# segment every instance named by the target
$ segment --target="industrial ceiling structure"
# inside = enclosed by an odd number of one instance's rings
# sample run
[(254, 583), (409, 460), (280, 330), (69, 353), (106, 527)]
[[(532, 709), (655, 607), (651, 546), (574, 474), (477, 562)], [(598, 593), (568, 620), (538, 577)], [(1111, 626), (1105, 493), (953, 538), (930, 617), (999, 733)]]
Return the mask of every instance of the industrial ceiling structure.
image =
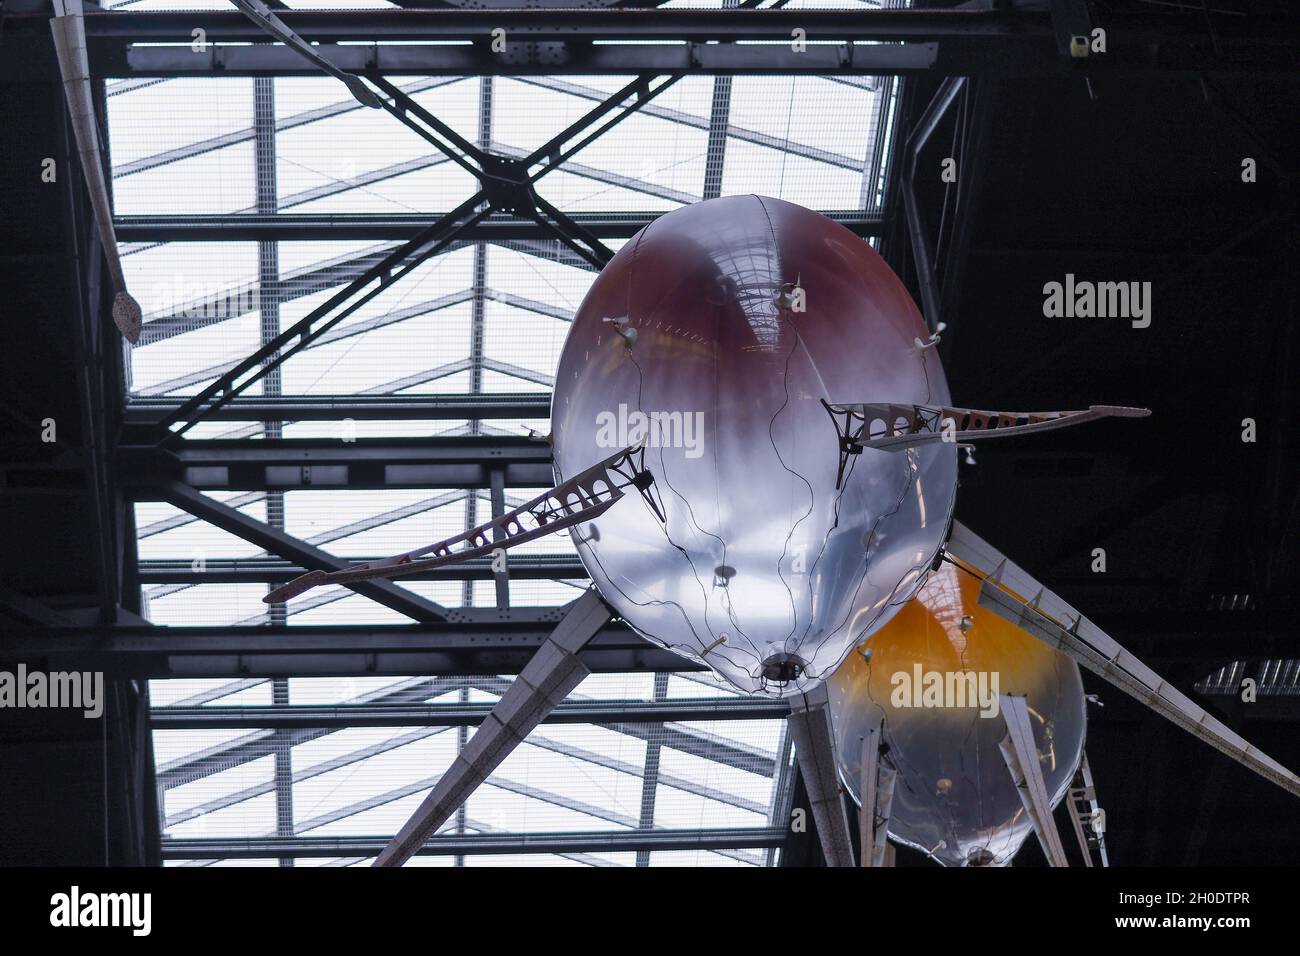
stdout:
[[(110, 689), (104, 722), (4, 713), (0, 727), (1, 863), (346, 866), (372, 861), (589, 581), (566, 536), (402, 580), (325, 588), (291, 605), (262, 603), (267, 591), (310, 569), (332, 570), (466, 531), (552, 486), (548, 401), (568, 323), (601, 266), (637, 231), (664, 212), (704, 199), (755, 192), (821, 211), (872, 242), (945, 329), (940, 346), (951, 382), (984, 401), (1056, 409), (1085, 388), (1156, 412), (1140, 443), (1088, 429), (1050, 443), (987, 448), (962, 468), (961, 521), (1001, 529), (1000, 543), (1255, 744), (1293, 766), (1300, 695), (1296, 343), (1296, 38), (1258, 5), (1055, 2), (913, 5), (844, 0), (471, 4), (450, 0), (272, 3), (284, 22), (373, 85), (383, 108), (370, 109), (222, 0), (107, 0), (86, 10), (86, 34), (123, 272), (145, 316), (139, 341), (126, 345), (104, 315), (112, 297), (65, 110), (43, 2), (11, 0), (2, 7), (0, 91), (7, 175), (34, 179), (53, 156), (57, 180), (5, 193), (6, 329), (0, 392), (0, 507), (8, 543), (0, 570), (0, 659), (105, 671)], [(796, 865), (821, 863), (817, 835), (788, 826), (807, 801), (779, 700), (751, 698), (611, 621), (581, 654), (590, 675), (412, 861), (428, 865)], [(1300, 862), (1300, 825), (1288, 798), (1098, 683), (1090, 750), (1116, 864)], [(1042, 286), (1070, 272), (1153, 282), (1153, 326), (1045, 319)], [(1070, 38), (1104, 29), (1106, 51), (1080, 58)], [(1260, 700), (1240, 702), (1241, 677), (1257, 678)], [(1109, 555), (1104, 574), (1089, 568), (1097, 546)], [(1016, 863), (1044, 862), (1030, 845)]]

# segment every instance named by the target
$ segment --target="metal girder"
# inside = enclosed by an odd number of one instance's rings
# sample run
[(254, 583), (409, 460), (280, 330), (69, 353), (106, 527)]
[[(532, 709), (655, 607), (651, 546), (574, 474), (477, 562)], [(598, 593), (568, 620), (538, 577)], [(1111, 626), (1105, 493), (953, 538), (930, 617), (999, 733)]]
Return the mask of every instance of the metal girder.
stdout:
[[(147, 319), (139, 344), (146, 345), (200, 328), (216, 324), (255, 310), (267, 311), (281, 303), (322, 290), (270, 277), (251, 293), (244, 289), (226, 289), (209, 297), (181, 305), (178, 311), (157, 314)], [(372, 330), (455, 306), (469, 300), (469, 291), (461, 290), (355, 322), (322, 335), (304, 348), (319, 347)], [(151, 387), (148, 391), (162, 394), (221, 375), (235, 366), (236, 361), (201, 369)], [(261, 246), (275, 246), (270, 240), (260, 239)]]
[[(386, 111), (474, 176), (480, 184), (479, 196), (487, 203), (488, 210), (529, 218), (597, 269), (603, 266), (614, 255), (602, 242), (537, 194), (534, 187), (538, 180), (677, 81), (678, 76), (640, 76), (604, 100), (569, 127), (529, 153), (516, 157), (489, 149), (490, 135), (480, 136), (480, 146), (470, 142), (374, 69), (367, 71), (371, 81), (389, 98), (379, 101)], [(610, 120), (603, 119), (621, 108)]]
[(258, 0), (233, 0), (234, 4), (263, 31), (281, 42), (318, 68), (342, 81), (360, 104), (372, 108), (378, 108), (379, 104), (375, 95), (359, 77), (340, 71), (318, 53), (312, 45), (299, 36), (278, 17), (268, 5)]
[[(422, 728), (377, 742), (307, 766), (295, 769), (292, 774), (293, 783), (297, 784), (369, 758), (445, 732), (451, 728)], [(272, 780), (267, 780), (242, 789), (224, 794), (166, 817), (165, 824), (169, 828), (183, 824), (191, 820), (249, 800), (273, 791), (276, 783)]]
[(936, 286), (930, 239), (915, 191), (915, 177), (920, 154), (953, 103), (965, 88), (967, 80), (963, 76), (945, 79), (910, 134), (904, 149), (900, 181), (909, 238), (921, 296), (923, 316), (931, 332), (938, 331), (940, 298)]
[[(159, 768), (159, 783), (163, 790), (182, 785), (271, 754), (283, 739), (291, 745), (311, 742), (352, 725), (325, 728), (314, 725), (298, 728), (262, 729), (182, 757)], [(777, 770), (769, 754), (733, 740), (674, 722), (653, 722), (616, 724), (598, 723), (593, 726), (666, 747), (748, 773), (772, 778)], [(502, 696), (511, 682), (495, 677), (476, 678), (459, 676), (410, 679), (358, 697), (355, 703), (386, 704), (419, 703), (457, 689), (466, 692), (471, 688)], [(536, 735), (529, 735), (528, 744), (625, 772), (639, 774), (641, 769)], [(707, 788), (673, 777), (664, 777), (664, 782), (679, 789), (727, 802), (726, 798)], [(436, 727), (421, 729), (419, 739), (438, 731)], [(583, 699), (594, 706), (602, 702)], [(458, 724), (462, 731), (468, 725)]]
[[(938, 315), (952, 315), (960, 299), (960, 293), (965, 277), (977, 208), (983, 198), (981, 186), (988, 153), (986, 146), (994, 120), (990, 106), (996, 81), (990, 79), (969, 79), (966, 84), (958, 138), (954, 155), (958, 165), (958, 174), (947, 239), (939, 238), (943, 253), (941, 292), (938, 303)], [(960, 334), (950, 321), (946, 337), (951, 352), (953, 336)], [(947, 210), (947, 187), (945, 183), (944, 206)]]
[[(476, 46), (377, 45), (366, 47), (323, 44), (318, 48), (337, 66), (355, 70), (375, 69), (388, 76), (417, 75), (623, 75), (641, 73), (857, 75), (887, 75), (952, 71), (973, 72), (996, 70), (1016, 72), (1004, 63), (984, 62), (972, 55), (942, 55), (939, 43), (865, 45), (847, 41), (813, 45), (798, 53), (787, 44), (740, 45), (704, 42), (591, 45), (578, 41), (553, 41), (544, 43), (511, 43), (501, 55)], [(275, 47), (212, 46), (204, 53), (101, 41), (92, 43), (95, 64), (105, 75), (143, 77), (214, 75), (311, 75), (311, 71)], [(1059, 70), (1055, 56), (1019, 45), (1018, 72)]]
[[(782, 153), (856, 171), (861, 170), (861, 159), (781, 137), (728, 124), (724, 125), (726, 138), (774, 149)], [(641, 109), (644, 115), (707, 132), (711, 138), (714, 134), (713, 116), (706, 117), (659, 104), (648, 104)], [(553, 77), (527, 76), (518, 78), (522, 84), (590, 100), (602, 100), (606, 94), (600, 89)]]
[[(615, 758), (551, 739), (535, 732), (526, 741), (527, 745), (546, 750), (631, 776), (648, 780), (645, 765), (622, 761)], [(665, 786), (756, 814), (766, 815), (768, 809), (766, 806), (738, 795), (686, 778), (664, 773), (660, 768), (657, 773), (657, 781)], [(647, 741), (647, 752), (654, 743)], [(662, 739), (659, 743), (662, 750)]]
[[(447, 727), (417, 729), (295, 770), (293, 780), (298, 783), (445, 732)], [(587, 763), (636, 777), (643, 775), (640, 766), (549, 739), (535, 733), (526, 741), (530, 745)], [(167, 817), (166, 824), (171, 827), (262, 795), (271, 791), (275, 784), (271, 781), (265, 781), (235, 792), (226, 794)], [(749, 812), (764, 814), (767, 808), (745, 798), (682, 778), (669, 775), (660, 775), (660, 782), (667, 786)]]
[[(336, 541), (465, 500), (472, 493), (464, 491), (451, 491), (372, 515), (306, 538), (306, 544), (321, 545)], [(250, 559), (235, 559), (232, 563), (218, 559), (211, 568), (206, 563), (199, 569), (184, 561), (159, 563), (180, 575), (179, 580), (168, 582), (179, 586), (154, 589), (149, 595), (151, 600), (178, 592), (196, 584), (215, 582), (222, 579), (229, 581), (250, 580), (245, 573), (263, 562), (293, 564), (273, 557), (258, 556)], [(278, 519), (268, 522), (283, 531), (284, 492), (269, 492), (265, 495), (237, 496), (242, 499), (266, 500), (268, 517)], [(284, 623), (279, 617), (303, 611), (303, 606), (299, 604), (290, 609), (272, 608), (272, 624)], [(146, 578), (139, 573), (146, 562), (136, 561), (137, 578), (143, 583)], [(270, 584), (270, 580), (259, 576), (251, 579)], [(233, 502), (225, 502), (230, 507), (243, 507)], [(215, 573), (212, 578), (205, 574), (210, 568)]]
[(590, 673), (577, 654), (611, 618), (611, 611), (593, 588), (566, 609), (565, 615), (534, 656), (482, 720), (474, 734), (424, 800), (375, 861), (375, 866), (399, 866), (408, 860), (536, 726), (554, 712), (574, 688)]
[[(499, 614), (495, 609), (448, 609), (447, 614), (458, 622), (446, 625), (308, 625), (277, 627), (260, 624), (200, 627), (129, 626), (81, 627), (29, 630), (10, 628), (0, 646), (0, 660), (46, 660), (51, 668), (75, 666), (141, 678), (186, 677), (226, 678), (321, 675), (352, 676), (400, 676), (414, 673), (495, 675), (517, 672), (542, 643), (558, 615), (556, 609), (515, 608)], [(650, 644), (620, 623), (610, 623), (581, 653), (592, 673), (660, 671), (695, 672), (708, 669)], [(1295, 721), (1300, 714), (1260, 702), (1245, 712), (1245, 718), (1261, 721)], [(1200, 642), (1178, 657), (1203, 660), (1209, 644)], [(1094, 723), (1111, 720), (1109, 710), (1091, 716)], [(1226, 636), (1213, 644), (1235, 643), (1236, 638)], [(1169, 641), (1175, 645), (1181, 638), (1171, 631)]]
[[(563, 169), (567, 174), (664, 200), (684, 205), (699, 201), (700, 196), (666, 186), (649, 182), (645, 179), (566, 160)], [(516, 160), (525, 159), (528, 154), (527, 150), (501, 143), (492, 143), (491, 147), (493, 154)]]
[[(684, 41), (788, 40), (796, 28), (806, 30), (808, 40), (851, 39), (866, 42), (914, 42), (950, 38), (994, 40), (1018, 36), (1052, 38), (1051, 18), (1039, 12), (874, 9), (828, 10), (760, 10), (749, 8), (640, 10), (491, 8), (484, 9), (373, 11), (283, 11), (280, 15), (289, 27), (318, 41), (490, 40), (494, 29), (504, 29), (507, 40), (524, 37), (531, 41), (575, 39), (679, 40)], [(196, 23), (205, 29), (209, 43), (263, 39), (264, 31), (241, 15), (223, 11), (187, 12), (93, 12), (86, 15), (86, 36), (140, 42), (192, 43), (191, 31)]]
[[(431, 257), (445, 250), (466, 227), (475, 225), (497, 211), (530, 218), (594, 269), (601, 268), (614, 255), (600, 240), (537, 194), (534, 183), (677, 81), (679, 76), (639, 76), (522, 159), (507, 158), (474, 145), (373, 69), (369, 79), (383, 93), (379, 105), (477, 178), (480, 189), (457, 207), (425, 226), (413, 237), (366, 267), (322, 304), (276, 336), (265, 338), (259, 350), (230, 366), (207, 369), (157, 387), (159, 393), (216, 378), (185, 401), (159, 424), (165, 429), (180, 425), (162, 439), (173, 444), (203, 417), (226, 404), (257, 381), (277, 371), (288, 358), (315, 343), (324, 344), (331, 329)], [(510, 366), (499, 366), (492, 370), (548, 386), (551, 378)], [(429, 309), (419, 306), (371, 322), (398, 321)], [(481, 306), (482, 284), (477, 283), (475, 300)], [(276, 293), (282, 300), (285, 291), (277, 282)], [(273, 135), (273, 125), (268, 121), (264, 134)], [(259, 203), (258, 214), (269, 212)], [(473, 362), (476, 373), (484, 363)], [(349, 334), (350, 328), (332, 334)]]
[[(496, 705), (485, 703), (365, 704), (258, 706), (211, 705), (154, 707), (151, 713), (154, 726), (160, 729), (210, 730), (221, 729), (338, 729), (356, 727), (472, 726), (481, 725)], [(764, 698), (697, 698), (679, 701), (598, 701), (576, 700), (562, 702), (540, 720), (547, 723), (609, 724), (614, 722), (651, 723), (728, 720), (774, 719), (786, 716), (789, 709), (783, 701)]]
[[(300, 421), (381, 420), (540, 419), (548, 418), (550, 413), (550, 395), (535, 393), (499, 393), (480, 395), (362, 395), (279, 397), (251, 397), (234, 400), (208, 417), (215, 421)], [(124, 415), (126, 426), (150, 426), (181, 405), (178, 399), (161, 397), (129, 398)]]
[[(793, 747), (788, 720), (781, 727), (779, 744), (771, 778), (772, 782), (771, 787), (769, 824), (789, 828), (793, 798), (793, 789), (794, 763), (792, 759)], [(769, 848), (765, 864), (772, 867), (776, 861), (777, 848)]]
[[(635, 828), (636, 821), (624, 814), (569, 797), (502, 777), (493, 776), (482, 782), (482, 786), (495, 788), (625, 828)], [(436, 786), (441, 777), (435, 776), (409, 782), (398, 787), (304, 820), (298, 827), (299, 835), (377, 808)], [(464, 834), (468, 829), (468, 818), (466, 814), (457, 824), (456, 834)]]
[[(403, 240), (411, 238), (430, 221), (427, 215), (402, 214), (280, 214), (273, 216), (236, 215), (145, 215), (118, 216), (114, 226), (122, 242), (215, 241)], [(460, 230), (461, 240), (448, 247), (453, 251), (469, 242), (479, 240), (501, 244), (514, 240), (552, 241), (552, 234), (534, 220), (496, 212), (489, 218)], [(625, 239), (633, 236), (664, 213), (657, 211), (631, 211), (624, 213), (571, 213), (568, 217), (592, 235), (602, 239)], [(821, 213), (863, 238), (883, 233), (883, 218), (872, 210), (826, 210)], [(513, 246), (522, 251), (531, 251), (527, 247)]]
[[(288, 581), (306, 572), (302, 566), (274, 558), (209, 559), (205, 559), (204, 570), (195, 570), (188, 559), (139, 561), (139, 578), (142, 584), (258, 583), (280, 583)], [(532, 554), (510, 558), (508, 568), (509, 578), (519, 580), (585, 580), (588, 576), (586, 570), (575, 557), (566, 555), (538, 556)], [(493, 580), (495, 576), (490, 558), (481, 558), (443, 567), (408, 576), (410, 580)], [(375, 557), (358, 557), (353, 560), (359, 563), (371, 563), (382, 559)]]
[(704, 181), (702, 191), (704, 200), (718, 198), (721, 194), (725, 160), (725, 153), (730, 127), (729, 121), (732, 93), (733, 79), (729, 76), (714, 77), (707, 134)]
[[(320, 335), (294, 348), (295, 353), (323, 346), (393, 324), (433, 313), (469, 301), (469, 292), (458, 292), (353, 323)], [(144, 395), (165, 395), (193, 385), (228, 375), (239, 366), (238, 360), (196, 370), (141, 390)], [(196, 320), (180, 319), (178, 323), (170, 319), (154, 340), (169, 337), (191, 329), (224, 321), (237, 313), (227, 313)], [(453, 362), (432, 371), (443, 375), (455, 374), (460, 363)], [(387, 391), (402, 387), (402, 379), (397, 382), (380, 386)], [(227, 404), (228, 400), (209, 407), (209, 411), (215, 411)], [(262, 247), (275, 245), (268, 242), (261, 242)], [(183, 398), (179, 408), (185, 407)], [(202, 418), (210, 413), (204, 412)]]
[(807, 789), (814, 820), (821, 842), (826, 864), (833, 867), (848, 867), (854, 864), (849, 824), (838, 774), (828, 695), (825, 685), (820, 685), (808, 693), (791, 697), (789, 701), (790, 713), (788, 722), (797, 760)]
[[(157, 490), (164, 500), (266, 550), (314, 569), (341, 570), (347, 563), (272, 526), (258, 521), (179, 482), (164, 482)], [(446, 608), (387, 581), (367, 581), (349, 585), (358, 593), (418, 621), (429, 622), (446, 620)]]
[[(661, 774), (662, 741), (652, 738), (647, 741), (641, 770), (642, 788), (637, 825), (643, 829), (653, 829), (655, 821), (655, 809)], [(653, 698), (657, 703), (667, 700), (669, 677), (668, 673), (656, 673), (654, 677)], [(636, 858), (636, 865), (641, 868), (649, 865), (649, 852), (639, 851)]]
[[(448, 609), (448, 615), (470, 619), (449, 625), (174, 627), (139, 626), (11, 629), (0, 647), (0, 660), (42, 660), (65, 668), (75, 662), (129, 677), (231, 677), (295, 675), (301, 673), (371, 676), (411, 674), (492, 675), (518, 672), (544, 641), (559, 617), (559, 609), (514, 609), (505, 613), (490, 609)], [(698, 671), (707, 669), (651, 644), (620, 623), (610, 623), (582, 650), (581, 657), (592, 672)]]
[(296, 352), (322, 336), (344, 319), (447, 246), (463, 224), (475, 222), (486, 216), (488, 210), (479, 208), (483, 198), (480, 192), (424, 228), (416, 237), (401, 245), (307, 315), (290, 326), (182, 404), (179, 409), (162, 423), (163, 427), (180, 424), (169, 439), (178, 439), (213, 408), (222, 405), (278, 367)]
[[(484, 786), (489, 786), (611, 823), (626, 830), (637, 827), (637, 821), (627, 815), (569, 797), (502, 777), (493, 776), (484, 781)], [(415, 781), (307, 819), (298, 824), (296, 832), (268, 834), (270, 836), (300, 836), (307, 832), (368, 811), (435, 786), (440, 778), (433, 777)], [(734, 849), (718, 849), (719, 853), (753, 865), (760, 865), (761, 859)], [(472, 823), (462, 809), (458, 814), (456, 833), (463, 834), (470, 829), (486, 832), (483, 827)], [(327, 762), (336, 766), (348, 763), (352, 754), (342, 758)], [(256, 787), (235, 796), (246, 799)]]
[(1007, 727), (1007, 734), (999, 746), (1025, 810), (1050, 865), (1054, 867), (1066, 867), (1068, 863), (1054, 820), (1028, 712), (1024, 696), (1000, 695), (1001, 711)]
[(193, 488), (253, 490), (336, 487), (354, 489), (380, 488), (467, 489), (490, 488), (490, 473), (493, 468), (503, 469), (505, 487), (550, 488), (554, 481), (550, 445), (527, 437), (509, 438), (496, 436), (489, 438), (357, 439), (354, 443), (327, 439), (285, 439), (269, 442), (257, 439), (186, 441), (171, 449), (159, 450), (150, 445), (131, 445), (118, 448), (118, 461), (125, 485), (134, 489), (137, 500), (164, 499), (159, 486), (180, 479)]
[[(257, 310), (268, 302), (282, 303), (359, 281), (392, 252), (393, 246), (379, 246), (373, 248), (320, 261), (269, 282), (244, 284), (184, 303), (171, 313), (155, 313), (145, 324), (141, 344), (148, 344)], [(312, 349), (372, 330), (470, 301), (472, 289), (447, 294), (313, 335), (294, 348)], [(230, 373), (243, 363), (231, 361), (186, 373), (141, 389), (145, 395), (162, 395)], [(511, 247), (513, 251), (541, 256), (552, 262), (562, 262), (562, 256), (546, 255), (544, 248), (526, 245)], [(555, 308), (520, 298), (520, 307), (531, 307), (549, 315), (555, 315)], [(469, 246), (477, 248), (481, 243), (459, 240), (445, 246), (446, 251)], [(390, 391), (401, 386), (398, 382), (370, 389)], [(255, 237), (261, 243), (271, 243), (274, 235), (262, 234)], [(226, 401), (206, 412), (204, 417), (219, 410)], [(579, 260), (588, 268), (595, 268), (585, 260)], [(324, 236), (332, 240), (338, 236)]]
[(497, 290), (487, 288), (482, 291), (484, 299), (565, 322), (572, 322), (574, 315), (574, 310), (556, 306), (527, 297)]
[[(804, 29), (808, 40), (851, 40), (867, 44), (957, 41), (964, 50), (992, 55), (1005, 45), (1041, 47), (1055, 58), (1068, 60), (1056, 46), (1052, 16), (1044, 10), (844, 9), (798, 10), (740, 8), (686, 9), (505, 9), (494, 6), (475, 9), (441, 10), (285, 10), (278, 14), (286, 25), (324, 46), (333, 41), (471, 40), (486, 47), (494, 29), (504, 29), (507, 41), (532, 44), (568, 40), (670, 40), (702, 43), (747, 40), (789, 40), (794, 29)], [(191, 32), (196, 23), (206, 29), (208, 45), (262, 39), (265, 33), (241, 15), (222, 11), (132, 12), (88, 12), (85, 31), (90, 39), (184, 44), (187, 53), (193, 40)], [(1184, 22), (1141, 12), (1116, 11), (1107, 19), (1108, 32), (1136, 46), (1162, 40), (1194, 42), (1206, 38), (1200, 21)], [(1264, 39), (1268, 24), (1224, 20), (1216, 26), (1220, 51), (1230, 50), (1234, 41)], [(20, 15), (12, 18), (17, 31), (30, 26), (29, 18)], [(299, 69), (310, 69), (299, 60)]]
[[(116, 165), (112, 168), (114, 180), (137, 174), (148, 170), (252, 140), (256, 134), (255, 128), (251, 126), (224, 133)], [(352, 100), (342, 100), (324, 106), (278, 118), (274, 121), (276, 133), (324, 120), (360, 109), (359, 103)], [(456, 83), (464, 77), (440, 77), (417, 80), (404, 86), (405, 92), (413, 94)], [(125, 91), (125, 83), (142, 81), (126, 81), (122, 85), (110, 87), (109, 97)], [(240, 214), (255, 212), (257, 207), (238, 210)]]
[[(162, 790), (172, 789), (253, 761), (274, 753), (278, 745), (285, 743), (293, 746), (328, 736), (332, 731), (314, 728), (304, 728), (273, 732), (262, 732), (247, 734), (233, 740), (224, 741), (169, 761), (157, 767), (158, 786)], [(411, 678), (359, 696), (355, 701), (388, 702), (418, 701), (438, 696), (464, 684), (464, 678)]]
[[(314, 49), (340, 70), (398, 75), (469, 75), (703, 73), (1014, 75), (1128, 74), (1152, 71), (1186, 73), (1293, 72), (1294, 60), (1284, 37), (1270, 31), (1268, 22), (1220, 20), (1213, 40), (1196, 24), (1130, 15), (1108, 18), (1108, 53), (1080, 60), (1058, 52), (1051, 22), (1044, 13), (1006, 11), (896, 10), (539, 10), (493, 8), (473, 11), (287, 11), (285, 17), (319, 41)], [(228, 13), (118, 13), (86, 16), (94, 72), (103, 76), (240, 75), (314, 75), (318, 72), (291, 50), (266, 44), (232, 45), (223, 42), (250, 38), (256, 29)], [(208, 49), (193, 52), (191, 32), (197, 22), (208, 30)], [(796, 52), (789, 40), (796, 27), (818, 42)], [(505, 50), (490, 49), (492, 29), (506, 29)], [(429, 38), (473, 40), (472, 44), (417, 44)], [(140, 46), (167, 37), (178, 46)], [(593, 43), (622, 38), (639, 43)], [(736, 44), (735, 40), (781, 41)]]
[[(460, 855), (588, 852), (595, 853), (683, 850), (719, 850), (781, 846), (785, 830), (766, 826), (726, 829), (671, 829), (639, 830), (623, 829), (592, 832), (546, 833), (501, 833), (470, 835), (442, 834), (431, 836), (412, 852), (416, 855)], [(164, 859), (239, 859), (287, 857), (376, 857), (388, 843), (384, 838), (350, 837), (299, 837), (242, 840), (225, 838), (164, 839), (162, 846)]]

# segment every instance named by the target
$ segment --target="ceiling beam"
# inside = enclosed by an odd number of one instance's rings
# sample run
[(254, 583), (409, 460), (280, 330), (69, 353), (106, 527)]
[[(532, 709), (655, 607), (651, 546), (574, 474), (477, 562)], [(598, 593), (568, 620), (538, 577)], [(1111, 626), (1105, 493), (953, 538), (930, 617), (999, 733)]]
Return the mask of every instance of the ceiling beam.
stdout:
[[(180, 482), (172, 481), (158, 486), (157, 491), (169, 503), (272, 553), (314, 569), (334, 571), (346, 568), (350, 564), (269, 524), (257, 520)], [(357, 593), (420, 622), (446, 621), (446, 608), (385, 579), (349, 584)]]
[[(716, 850), (781, 846), (785, 836), (785, 828), (753, 827), (726, 829), (671, 829), (637, 830), (621, 828), (606, 831), (563, 833), (439, 834), (429, 837), (415, 855), (466, 855), (586, 852), (604, 853), (637, 851)], [(300, 837), (249, 839), (215, 838), (164, 839), (163, 852), (164, 859), (242, 859), (292, 857), (375, 857), (389, 842), (383, 837)]]

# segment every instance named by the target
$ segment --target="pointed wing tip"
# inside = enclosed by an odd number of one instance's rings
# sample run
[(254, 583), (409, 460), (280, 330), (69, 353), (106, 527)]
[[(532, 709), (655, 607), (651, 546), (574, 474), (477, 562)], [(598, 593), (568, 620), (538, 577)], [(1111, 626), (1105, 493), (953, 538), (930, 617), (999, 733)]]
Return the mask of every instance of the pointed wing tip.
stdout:
[(1108, 417), (1133, 418), (1140, 418), (1149, 417), (1152, 413), (1151, 409), (1142, 407), (1115, 406), (1101, 405), (1092, 405), (1089, 410)]
[(327, 579), (328, 575), (320, 570), (312, 570), (271, 591), (261, 599), (264, 603), (269, 605), (283, 603), (318, 585)]
[(347, 87), (354, 97), (362, 105), (374, 109), (382, 109), (382, 103), (377, 95), (358, 77), (354, 77), (346, 82)]
[(132, 344), (137, 344), (142, 328), (142, 311), (140, 305), (126, 290), (117, 293), (114, 299), (111, 311), (113, 322), (125, 338)]

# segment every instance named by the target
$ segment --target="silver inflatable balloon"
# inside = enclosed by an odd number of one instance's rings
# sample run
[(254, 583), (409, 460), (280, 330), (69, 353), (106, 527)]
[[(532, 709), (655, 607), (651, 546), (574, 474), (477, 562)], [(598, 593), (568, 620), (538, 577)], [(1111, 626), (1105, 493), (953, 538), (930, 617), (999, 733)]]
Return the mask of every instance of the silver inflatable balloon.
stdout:
[(709, 201), (670, 212), (631, 239), (599, 276), (577, 312), (558, 369), (552, 412), (557, 481), (573, 475), (619, 448), (645, 442), (645, 464), (656, 480), (648, 498), (625, 503), (572, 533), (581, 559), (602, 594), (629, 624), (648, 639), (710, 666), (743, 692), (778, 696), (799, 692), (828, 678), (850, 649), (884, 622), (917, 590), (944, 538), (955, 492), (955, 448), (937, 443), (896, 451), (869, 449), (847, 457), (841, 483), (839, 433), (822, 402), (947, 403), (946, 384), (921, 318), (902, 284), (868, 244), (828, 218), (786, 202), (747, 195)]

